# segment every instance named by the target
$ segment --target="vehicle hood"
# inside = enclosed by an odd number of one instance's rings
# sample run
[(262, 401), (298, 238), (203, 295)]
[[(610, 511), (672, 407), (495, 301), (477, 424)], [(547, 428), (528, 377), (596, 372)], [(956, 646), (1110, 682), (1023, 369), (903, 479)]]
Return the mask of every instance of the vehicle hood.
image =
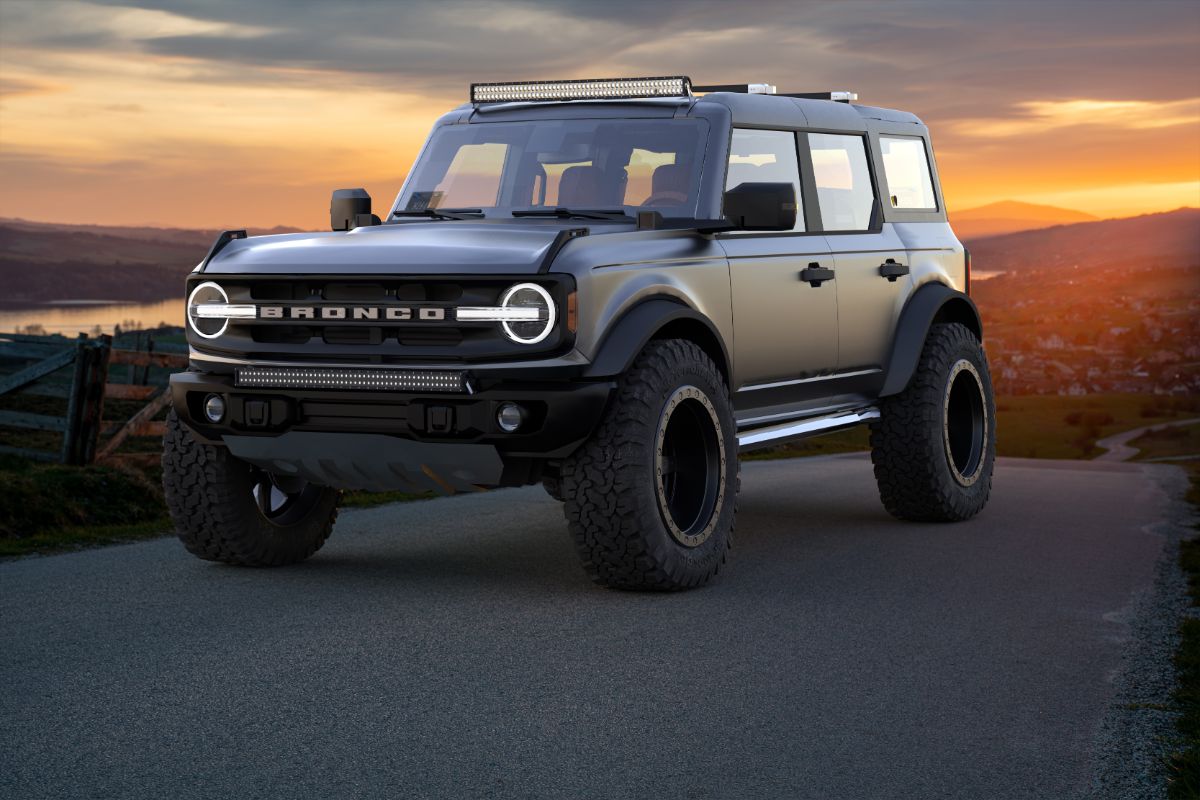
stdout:
[(631, 225), (604, 223), (592, 226), (588, 221), (567, 220), (512, 221), (506, 220), (409, 222), (361, 228), (348, 232), (323, 232), (261, 236), (232, 241), (209, 262), (204, 274), (420, 274), (536, 274), (560, 229), (589, 227), (594, 233), (631, 230)]

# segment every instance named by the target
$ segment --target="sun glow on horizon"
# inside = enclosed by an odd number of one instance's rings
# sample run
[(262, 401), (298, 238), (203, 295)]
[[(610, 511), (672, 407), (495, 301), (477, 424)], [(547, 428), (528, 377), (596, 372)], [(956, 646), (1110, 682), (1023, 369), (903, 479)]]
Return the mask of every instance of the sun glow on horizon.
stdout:
[[(243, 70), (217, 56), (213, 45), (243, 42), (272, 47), (280, 30), (267, 25), (203, 19), (171, 11), (56, 1), (38, 4), (5, 3), (0, 69), (0, 216), (76, 222), (189, 227), (270, 226), (323, 227), (330, 189), (364, 185), (382, 207), (393, 199), (434, 120), (466, 98), (436, 90), (431, 82), (408, 85), (402, 92), (365, 74), (312, 65), (303, 51)], [(1063, 206), (1102, 216), (1126, 216), (1200, 205), (1200, 96), (1169, 100), (1105, 96), (1106, 86), (1060, 99), (1028, 99), (996, 104), (982, 117), (975, 106), (945, 107), (928, 116), (948, 205), (961, 210), (1007, 199)], [(673, 74), (680, 67), (642, 61), (653, 56), (645, 41), (632, 41), (587, 68), (599, 73)], [(52, 11), (56, 45), (43, 45), (12, 30), (48, 35), (30, 19)], [(868, 96), (903, 108), (904, 85), (879, 83)], [(820, 43), (815, 29), (796, 28), (791, 40)], [(752, 26), (722, 32), (739, 41), (755, 32)], [(427, 43), (435, 52), (454, 52), (448, 41)], [(182, 42), (174, 52), (163, 52), (162, 42)], [(947, 76), (945, 95), (956, 93)]]

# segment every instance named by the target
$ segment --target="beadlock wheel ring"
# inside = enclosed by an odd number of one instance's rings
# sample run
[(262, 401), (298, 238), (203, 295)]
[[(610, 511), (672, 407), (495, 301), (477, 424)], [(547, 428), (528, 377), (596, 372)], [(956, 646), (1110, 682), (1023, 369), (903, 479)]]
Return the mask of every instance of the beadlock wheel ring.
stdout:
[(943, 406), (943, 444), (948, 465), (956, 482), (964, 487), (971, 487), (983, 473), (990, 424), (982, 379), (976, 367), (968, 359), (960, 359), (952, 365), (946, 383)]
[(656, 493), (660, 514), (672, 538), (685, 547), (694, 548), (708, 540), (716, 529), (724, 501), (727, 460), (722, 427), (715, 408), (706, 394), (695, 386), (688, 385), (676, 389), (668, 398), (660, 415), (656, 432), (654, 461)]

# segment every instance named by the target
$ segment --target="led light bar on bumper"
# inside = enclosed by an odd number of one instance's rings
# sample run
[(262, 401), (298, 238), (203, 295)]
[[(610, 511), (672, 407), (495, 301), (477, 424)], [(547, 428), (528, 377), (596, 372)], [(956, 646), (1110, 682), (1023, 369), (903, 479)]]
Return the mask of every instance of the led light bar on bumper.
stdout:
[(324, 368), (245, 367), (236, 370), (235, 385), (239, 387), (256, 388), (392, 391), (418, 393), (472, 393), (465, 372), (436, 370)]
[(589, 99), (611, 99), (688, 96), (691, 91), (691, 80), (685, 76), (619, 79), (596, 79), (499, 83), (476, 83), (471, 85), (471, 100), (472, 104), (507, 102), (584, 100)]

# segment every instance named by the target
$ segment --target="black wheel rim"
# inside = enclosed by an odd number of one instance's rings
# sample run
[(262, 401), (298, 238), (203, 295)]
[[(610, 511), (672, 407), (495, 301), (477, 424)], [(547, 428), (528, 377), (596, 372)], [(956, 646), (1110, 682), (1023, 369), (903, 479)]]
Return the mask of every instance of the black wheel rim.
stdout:
[(696, 387), (684, 386), (674, 391), (665, 404), (658, 424), (655, 457), (656, 485), (660, 512), (670, 534), (679, 543), (688, 547), (697, 547), (707, 540), (715, 529), (723, 501), (726, 466), (725, 447), (720, 423), (716, 411), (708, 397)]
[(952, 366), (947, 383), (945, 397), (943, 434), (946, 456), (952, 473), (959, 484), (970, 487), (981, 475), (984, 462), (989, 423), (982, 380), (975, 366), (969, 360), (961, 359)]
[(251, 467), (251, 497), (257, 509), (264, 519), (275, 524), (282, 525), (290, 524), (302, 518), (308, 514), (320, 493), (320, 489), (300, 479), (277, 476), (260, 468)]

